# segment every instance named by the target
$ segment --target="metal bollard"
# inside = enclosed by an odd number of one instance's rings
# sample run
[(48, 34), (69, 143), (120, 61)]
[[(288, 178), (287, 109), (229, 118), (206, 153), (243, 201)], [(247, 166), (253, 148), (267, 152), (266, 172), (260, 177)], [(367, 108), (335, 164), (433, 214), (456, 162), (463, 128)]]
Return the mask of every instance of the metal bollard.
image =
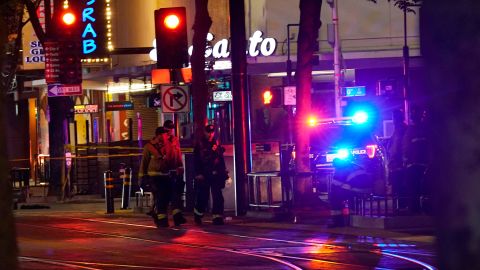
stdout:
[(121, 209), (128, 209), (131, 195), (132, 175), (132, 169), (128, 167), (124, 169), (124, 172), (122, 176), (121, 174), (122, 183), (123, 181), (122, 194), (122, 200)]
[(104, 172), (104, 177), (105, 195), (105, 199), (107, 211), (106, 213), (109, 214), (114, 213), (114, 200), (113, 193), (114, 183), (113, 172), (109, 170), (108, 170)]

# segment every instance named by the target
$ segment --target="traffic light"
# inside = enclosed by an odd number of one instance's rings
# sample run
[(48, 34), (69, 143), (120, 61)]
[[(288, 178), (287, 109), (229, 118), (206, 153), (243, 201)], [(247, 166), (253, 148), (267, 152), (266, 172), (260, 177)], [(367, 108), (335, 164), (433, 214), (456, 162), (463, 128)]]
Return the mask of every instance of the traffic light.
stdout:
[(266, 105), (270, 105), (273, 98), (273, 96), (270, 90), (265, 90), (263, 93), (263, 103)]
[(79, 18), (73, 9), (64, 9), (58, 16), (56, 38), (58, 42), (60, 62), (59, 65), (59, 80), (61, 84), (82, 84), (82, 71), (81, 60), (82, 56), (81, 47), (81, 42), (79, 28)]
[(59, 11), (59, 13), (55, 15), (54, 34), (56, 39), (76, 39), (80, 40), (80, 15), (77, 11), (72, 8), (66, 8)]
[(263, 104), (274, 108), (278, 108), (282, 106), (282, 87), (268, 87), (270, 88), (266, 88), (262, 93), (262, 96)]
[(60, 84), (82, 84), (82, 77), (81, 54), (81, 47), (80, 42), (73, 40), (63, 40), (59, 42), (61, 47), (60, 55), (61, 53), (60, 70)]
[(72, 11), (66, 10), (61, 16), (62, 23), (68, 26), (69, 26), (73, 25), (76, 21), (76, 17)]
[(171, 8), (162, 8), (154, 11), (157, 60), (157, 68), (164, 69), (170, 69), (187, 67), (189, 62), (188, 55), (187, 29), (186, 20), (186, 11), (185, 7), (175, 7)]

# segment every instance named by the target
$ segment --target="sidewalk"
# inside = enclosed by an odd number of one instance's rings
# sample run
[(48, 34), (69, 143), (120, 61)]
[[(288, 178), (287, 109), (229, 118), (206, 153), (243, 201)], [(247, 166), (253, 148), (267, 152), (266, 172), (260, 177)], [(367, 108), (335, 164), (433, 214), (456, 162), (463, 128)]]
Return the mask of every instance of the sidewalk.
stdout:
[[(364, 237), (388, 239), (391, 241), (410, 241), (428, 244), (433, 244), (435, 240), (433, 233), (433, 229), (425, 229), (391, 230), (372, 228), (345, 227), (329, 228), (327, 225), (330, 217), (324, 212), (313, 214), (312, 219), (308, 224), (300, 220), (296, 223), (291, 220), (275, 220), (270, 217), (259, 212), (255, 215), (250, 214), (246, 216), (236, 217), (233, 211), (227, 211), (225, 216), (227, 224), (232, 224), (240, 226), (264, 228), (266, 229), (297, 230), (314, 233), (322, 233), (343, 235), (357, 237)], [(124, 210), (120, 209), (121, 201), (120, 197), (115, 199), (115, 214), (106, 214), (105, 200), (99, 197), (85, 197), (79, 196), (66, 202), (58, 202), (53, 198), (49, 198), (47, 202), (39, 203), (19, 204), (19, 209), (14, 211), (15, 215), (46, 213), (87, 213), (107, 217), (132, 217), (150, 219), (145, 213), (133, 211), (134, 198), (131, 201), (130, 209)], [(185, 215), (189, 223), (193, 223), (193, 214), (187, 212)], [(309, 213), (303, 212), (302, 217)], [(24, 209), (27, 205), (29, 209)], [(207, 215), (206, 220), (210, 220)]]

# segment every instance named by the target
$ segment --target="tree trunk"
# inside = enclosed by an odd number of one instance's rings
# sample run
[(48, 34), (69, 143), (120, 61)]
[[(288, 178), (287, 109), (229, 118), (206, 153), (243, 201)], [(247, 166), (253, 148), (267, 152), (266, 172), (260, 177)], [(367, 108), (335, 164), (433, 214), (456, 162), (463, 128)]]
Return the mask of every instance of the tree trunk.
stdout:
[(309, 130), (305, 128), (308, 115), (311, 111), (311, 96), (312, 74), (312, 60), (314, 49), (314, 45), (318, 37), (318, 33), (321, 25), (320, 16), (322, 0), (300, 0), (300, 19), (299, 34), (297, 52), (296, 84), (297, 94), (297, 112), (295, 129), (302, 132), (297, 132), (295, 138), (296, 164), (297, 172), (300, 176), (296, 177), (295, 186), (296, 202), (301, 202), (304, 197), (311, 191), (310, 177), (306, 177), (303, 173), (310, 173), (309, 148)]
[[(0, 215), (1, 219), (0, 226), (0, 269), (17, 269), (17, 262), (18, 250), (16, 242), (16, 235), (14, 223), (14, 218), (12, 210), (12, 193), (11, 186), (8, 175), (8, 161), (6, 145), (6, 133), (9, 129), (5, 129), (4, 132), (0, 132)], [(0, 127), (5, 128), (6, 121), (5, 120), (6, 113), (5, 112), (6, 105), (5, 105), (7, 89), (3, 88), (0, 83)], [(4, 50), (8, 34), (6, 23), (3, 16), (0, 16), (0, 54), (4, 56)], [(0, 66), (4, 64), (1, 62)]]
[(480, 3), (476, 0), (461, 0), (454, 2), (447, 0), (437, 0), (435, 1), (425, 1), (421, 13), (422, 53), (425, 58), (427, 71), (430, 123), (430, 132), (436, 132), (430, 137), (432, 144), (432, 162), (431, 175), (436, 213), (440, 269), (480, 269), (480, 187), (480, 94), (480, 79), (477, 74), (480, 69), (480, 27)]
[(207, 87), (205, 68), (205, 56), (206, 40), (208, 32), (212, 23), (208, 10), (208, 0), (195, 0), (195, 7), (196, 11), (195, 15), (195, 19), (193, 27), (194, 33), (192, 42), (193, 46), (193, 50), (191, 58), (192, 74), (192, 92), (194, 116), (194, 136), (195, 140), (202, 138), (204, 127), (207, 122), (207, 105), (209, 100), (208, 85)]

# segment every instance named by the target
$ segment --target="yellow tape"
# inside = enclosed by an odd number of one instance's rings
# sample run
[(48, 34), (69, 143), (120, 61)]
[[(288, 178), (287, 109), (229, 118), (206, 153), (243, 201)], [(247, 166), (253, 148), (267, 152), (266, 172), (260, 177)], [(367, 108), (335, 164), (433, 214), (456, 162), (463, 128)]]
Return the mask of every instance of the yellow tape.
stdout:
[[(73, 160), (78, 159), (88, 159), (118, 157), (138, 157), (142, 156), (142, 153), (130, 153), (126, 154), (105, 154), (97, 155), (77, 156), (73, 155), (67, 159)], [(64, 157), (42, 157), (42, 161), (49, 160), (65, 160), (68, 158)], [(193, 148), (181, 148), (181, 152), (184, 153), (193, 153)], [(8, 160), (11, 162), (29, 161), (31, 159), (11, 159), (13, 160)], [(142, 150), (142, 148), (135, 148), (131, 147), (130, 149), (137, 150)]]

